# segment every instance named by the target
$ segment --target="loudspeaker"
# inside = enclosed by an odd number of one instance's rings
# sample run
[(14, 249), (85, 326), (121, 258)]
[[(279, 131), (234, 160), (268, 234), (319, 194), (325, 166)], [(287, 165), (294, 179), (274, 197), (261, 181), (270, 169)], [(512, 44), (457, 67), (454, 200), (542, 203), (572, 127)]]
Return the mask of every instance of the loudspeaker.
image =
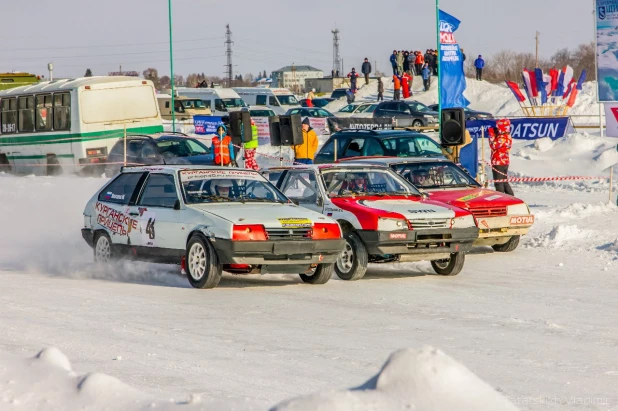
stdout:
[(303, 144), (302, 125), (302, 120), (300, 115), (296, 114), (297, 115), (283, 116), (279, 116), (280, 125), (281, 141), (281, 146), (290, 146)]
[(250, 113), (247, 111), (235, 111), (230, 113), (230, 134), (234, 143), (238, 144), (246, 142), (250, 142), (252, 138), (251, 122)]
[(281, 146), (280, 121), (279, 116), (268, 116), (269, 121), (270, 141), (271, 146)]
[(441, 146), (455, 146), (464, 144), (465, 140), (466, 118), (464, 108), (449, 108), (447, 109), (442, 109), (441, 116)]

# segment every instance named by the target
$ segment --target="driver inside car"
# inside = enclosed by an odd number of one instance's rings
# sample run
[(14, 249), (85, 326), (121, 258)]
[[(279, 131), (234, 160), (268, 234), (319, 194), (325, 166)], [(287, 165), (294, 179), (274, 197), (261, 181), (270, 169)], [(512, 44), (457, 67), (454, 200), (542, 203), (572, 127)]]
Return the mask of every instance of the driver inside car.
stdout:
[(359, 192), (367, 192), (368, 187), (366, 181), (365, 176), (358, 174), (351, 174), (345, 182), (342, 187), (342, 191)]
[(433, 185), (433, 183), (429, 177), (429, 175), (428, 171), (423, 169), (418, 169), (420, 170), (415, 170), (413, 173), (413, 181), (414, 185), (421, 186), (429, 186)]
[(231, 198), (233, 197), (232, 188), (233, 186), (230, 180), (216, 180), (214, 184), (213, 183), (215, 193), (214, 194), (221, 197), (226, 198)]

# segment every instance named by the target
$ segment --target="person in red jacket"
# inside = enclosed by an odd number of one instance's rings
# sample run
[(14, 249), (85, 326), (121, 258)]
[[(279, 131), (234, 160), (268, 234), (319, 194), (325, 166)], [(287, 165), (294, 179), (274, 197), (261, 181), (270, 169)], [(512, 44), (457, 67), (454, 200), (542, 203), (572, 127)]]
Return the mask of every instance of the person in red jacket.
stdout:
[[(501, 119), (497, 121), (495, 129), (490, 127), (488, 131), (489, 135), (489, 143), (491, 151), (491, 160), (493, 176), (494, 180), (502, 180), (508, 178), (508, 170), (510, 163), (510, 150), (512, 146), (512, 138), (510, 132), (511, 121), (507, 119)], [(514, 195), (511, 187), (508, 182), (494, 183), (496, 191), (512, 195)]]
[(402, 76), (401, 84), (402, 88), (403, 97), (408, 98), (413, 95), (412, 90), (412, 88), (413, 76), (406, 72)]

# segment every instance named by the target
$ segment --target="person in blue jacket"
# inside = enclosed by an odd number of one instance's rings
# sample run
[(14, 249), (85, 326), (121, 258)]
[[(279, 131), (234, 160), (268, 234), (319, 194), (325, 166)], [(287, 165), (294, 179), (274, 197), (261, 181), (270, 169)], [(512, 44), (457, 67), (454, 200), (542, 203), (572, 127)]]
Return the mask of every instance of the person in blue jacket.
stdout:
[(421, 75), (423, 80), (424, 90), (427, 91), (429, 90), (431, 81), (431, 71), (429, 67), (428, 63), (424, 63), (424, 65), (421, 71)]
[(397, 50), (394, 50), (392, 55), (390, 56), (390, 60), (392, 67), (393, 71), (393, 75), (397, 75)]
[(476, 60), (475, 59), (474, 65), (476, 69), (476, 79), (480, 81), (482, 80), (482, 72), (485, 65), (485, 63), (480, 54)]

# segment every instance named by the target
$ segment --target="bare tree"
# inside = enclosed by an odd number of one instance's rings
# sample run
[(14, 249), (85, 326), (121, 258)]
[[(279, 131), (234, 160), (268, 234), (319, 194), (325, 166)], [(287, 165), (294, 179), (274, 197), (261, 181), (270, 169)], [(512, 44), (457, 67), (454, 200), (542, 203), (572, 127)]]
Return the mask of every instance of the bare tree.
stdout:
[(144, 78), (153, 82), (155, 89), (159, 90), (161, 89), (160, 85), (160, 81), (158, 73), (158, 70), (155, 68), (147, 68), (147, 69), (143, 71), (143, 74)]

